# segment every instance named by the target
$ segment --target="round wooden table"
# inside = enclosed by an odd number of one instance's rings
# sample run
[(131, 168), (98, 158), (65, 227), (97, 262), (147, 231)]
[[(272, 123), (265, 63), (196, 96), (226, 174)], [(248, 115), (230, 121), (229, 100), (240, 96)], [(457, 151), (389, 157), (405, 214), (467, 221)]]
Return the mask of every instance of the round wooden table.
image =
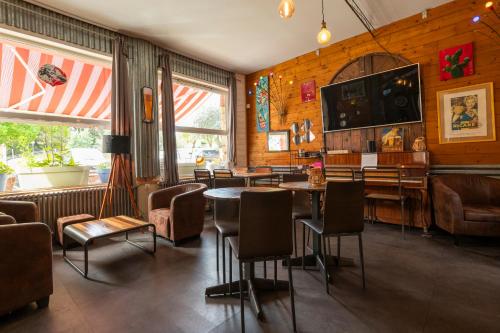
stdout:
[[(326, 192), (326, 182), (319, 185), (313, 185), (306, 181), (299, 182), (290, 182), (282, 183), (278, 186), (283, 189), (294, 191), (303, 191), (310, 192), (312, 196), (312, 219), (318, 222), (321, 218), (320, 214), (321, 206), (321, 193)], [(321, 252), (321, 236), (313, 232), (313, 254), (305, 256), (304, 262), (304, 266), (317, 268), (319, 265), (320, 269), (322, 266), (318, 264), (317, 259)], [(333, 262), (337, 265), (348, 266), (353, 266), (353, 259), (341, 257), (340, 259), (336, 256), (326, 256), (327, 258), (326, 262)], [(298, 266), (302, 267), (302, 257), (298, 257), (296, 258), (292, 258), (290, 262), (292, 266)], [(342, 179), (340, 180), (334, 180), (340, 182), (351, 181)], [(332, 274), (329, 274), (331, 280)]]
[[(255, 278), (255, 266), (253, 262), (243, 264), (243, 271), (244, 281), (243, 286), (244, 290), (241, 292), (247, 292), (252, 309), (258, 318), (261, 319), (263, 314), (261, 305), (257, 296), (257, 292), (266, 291), (289, 290), (289, 281), (260, 278)], [(283, 191), (283, 189), (268, 187), (232, 187), (226, 188), (211, 189), (204, 192), (204, 196), (208, 199), (215, 200), (239, 201), (242, 192), (246, 191), (251, 192), (266, 192)], [(205, 296), (220, 296), (225, 297), (240, 293), (239, 286), (239, 279), (230, 283), (225, 283), (205, 288)], [(230, 256), (229, 260), (233, 260)]]

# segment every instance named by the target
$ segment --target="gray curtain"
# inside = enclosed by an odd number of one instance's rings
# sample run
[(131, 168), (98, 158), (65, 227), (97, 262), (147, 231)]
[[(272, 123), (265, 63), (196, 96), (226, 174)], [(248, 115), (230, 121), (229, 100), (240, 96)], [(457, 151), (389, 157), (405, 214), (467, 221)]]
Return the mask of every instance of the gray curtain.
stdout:
[(229, 129), (228, 148), (228, 160), (233, 166), (236, 162), (236, 109), (237, 98), (236, 85), (236, 78), (234, 73), (231, 73), (228, 82), (228, 86), (229, 90), (228, 93), (229, 97), (228, 106)]
[(218, 85), (227, 86), (231, 73), (223, 69), (207, 64), (201, 62), (178, 54), (174, 52), (169, 51), (171, 67), (172, 72)]
[(161, 89), (162, 99), (162, 105), (161, 109), (162, 117), (162, 126), (163, 140), (164, 156), (163, 156), (165, 175), (166, 181), (168, 185), (174, 185), (178, 183), (179, 178), (178, 174), (177, 159), (176, 137), (175, 128), (175, 114), (172, 83), (172, 74), (169, 61), (170, 59), (169, 55), (164, 55), (160, 57), (160, 66), (162, 70), (162, 85)]

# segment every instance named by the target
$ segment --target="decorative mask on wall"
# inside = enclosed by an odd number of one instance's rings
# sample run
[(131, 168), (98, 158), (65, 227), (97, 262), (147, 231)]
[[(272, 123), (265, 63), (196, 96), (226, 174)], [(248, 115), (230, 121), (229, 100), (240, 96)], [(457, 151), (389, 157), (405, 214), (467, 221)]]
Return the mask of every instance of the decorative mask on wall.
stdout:
[(295, 122), (291, 125), (290, 129), (292, 132), (292, 141), (295, 145), (299, 145), (302, 143), (309, 143), (315, 140), (315, 136), (311, 130), (313, 125), (310, 119), (304, 119), (303, 123), (299, 125), (299, 123)]

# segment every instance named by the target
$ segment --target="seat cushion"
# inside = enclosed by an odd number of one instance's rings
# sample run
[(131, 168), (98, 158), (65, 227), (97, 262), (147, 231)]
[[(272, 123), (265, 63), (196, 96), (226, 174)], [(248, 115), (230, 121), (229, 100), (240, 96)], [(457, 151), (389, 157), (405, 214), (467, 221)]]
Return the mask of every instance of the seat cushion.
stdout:
[(216, 220), (215, 222), (215, 226), (220, 234), (224, 237), (233, 236), (234, 236), (238, 235), (239, 229), (239, 224), (237, 221), (223, 220)]
[(149, 222), (154, 224), (156, 228), (157, 235), (167, 238), (169, 238), (169, 232), (168, 234), (169, 229), (170, 219), (170, 208), (161, 208), (159, 209), (155, 209), (150, 211), (148, 216)]
[(500, 222), (500, 206), (486, 205), (463, 205), (464, 213), (464, 218), (466, 221), (489, 222)]

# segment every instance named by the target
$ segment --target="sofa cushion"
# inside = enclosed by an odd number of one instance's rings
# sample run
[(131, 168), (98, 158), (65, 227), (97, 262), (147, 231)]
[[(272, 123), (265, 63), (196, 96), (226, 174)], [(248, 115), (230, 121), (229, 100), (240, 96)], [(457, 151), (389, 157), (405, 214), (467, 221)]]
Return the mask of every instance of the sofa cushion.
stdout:
[(500, 222), (500, 206), (486, 205), (463, 205), (464, 213), (464, 219), (467, 221), (490, 222)]
[(148, 219), (149, 217), (149, 222), (154, 224), (156, 228), (156, 234), (164, 237), (169, 238), (169, 233), (170, 213), (170, 209), (166, 208), (161, 208), (159, 209), (155, 209), (150, 211), (149, 214)]

